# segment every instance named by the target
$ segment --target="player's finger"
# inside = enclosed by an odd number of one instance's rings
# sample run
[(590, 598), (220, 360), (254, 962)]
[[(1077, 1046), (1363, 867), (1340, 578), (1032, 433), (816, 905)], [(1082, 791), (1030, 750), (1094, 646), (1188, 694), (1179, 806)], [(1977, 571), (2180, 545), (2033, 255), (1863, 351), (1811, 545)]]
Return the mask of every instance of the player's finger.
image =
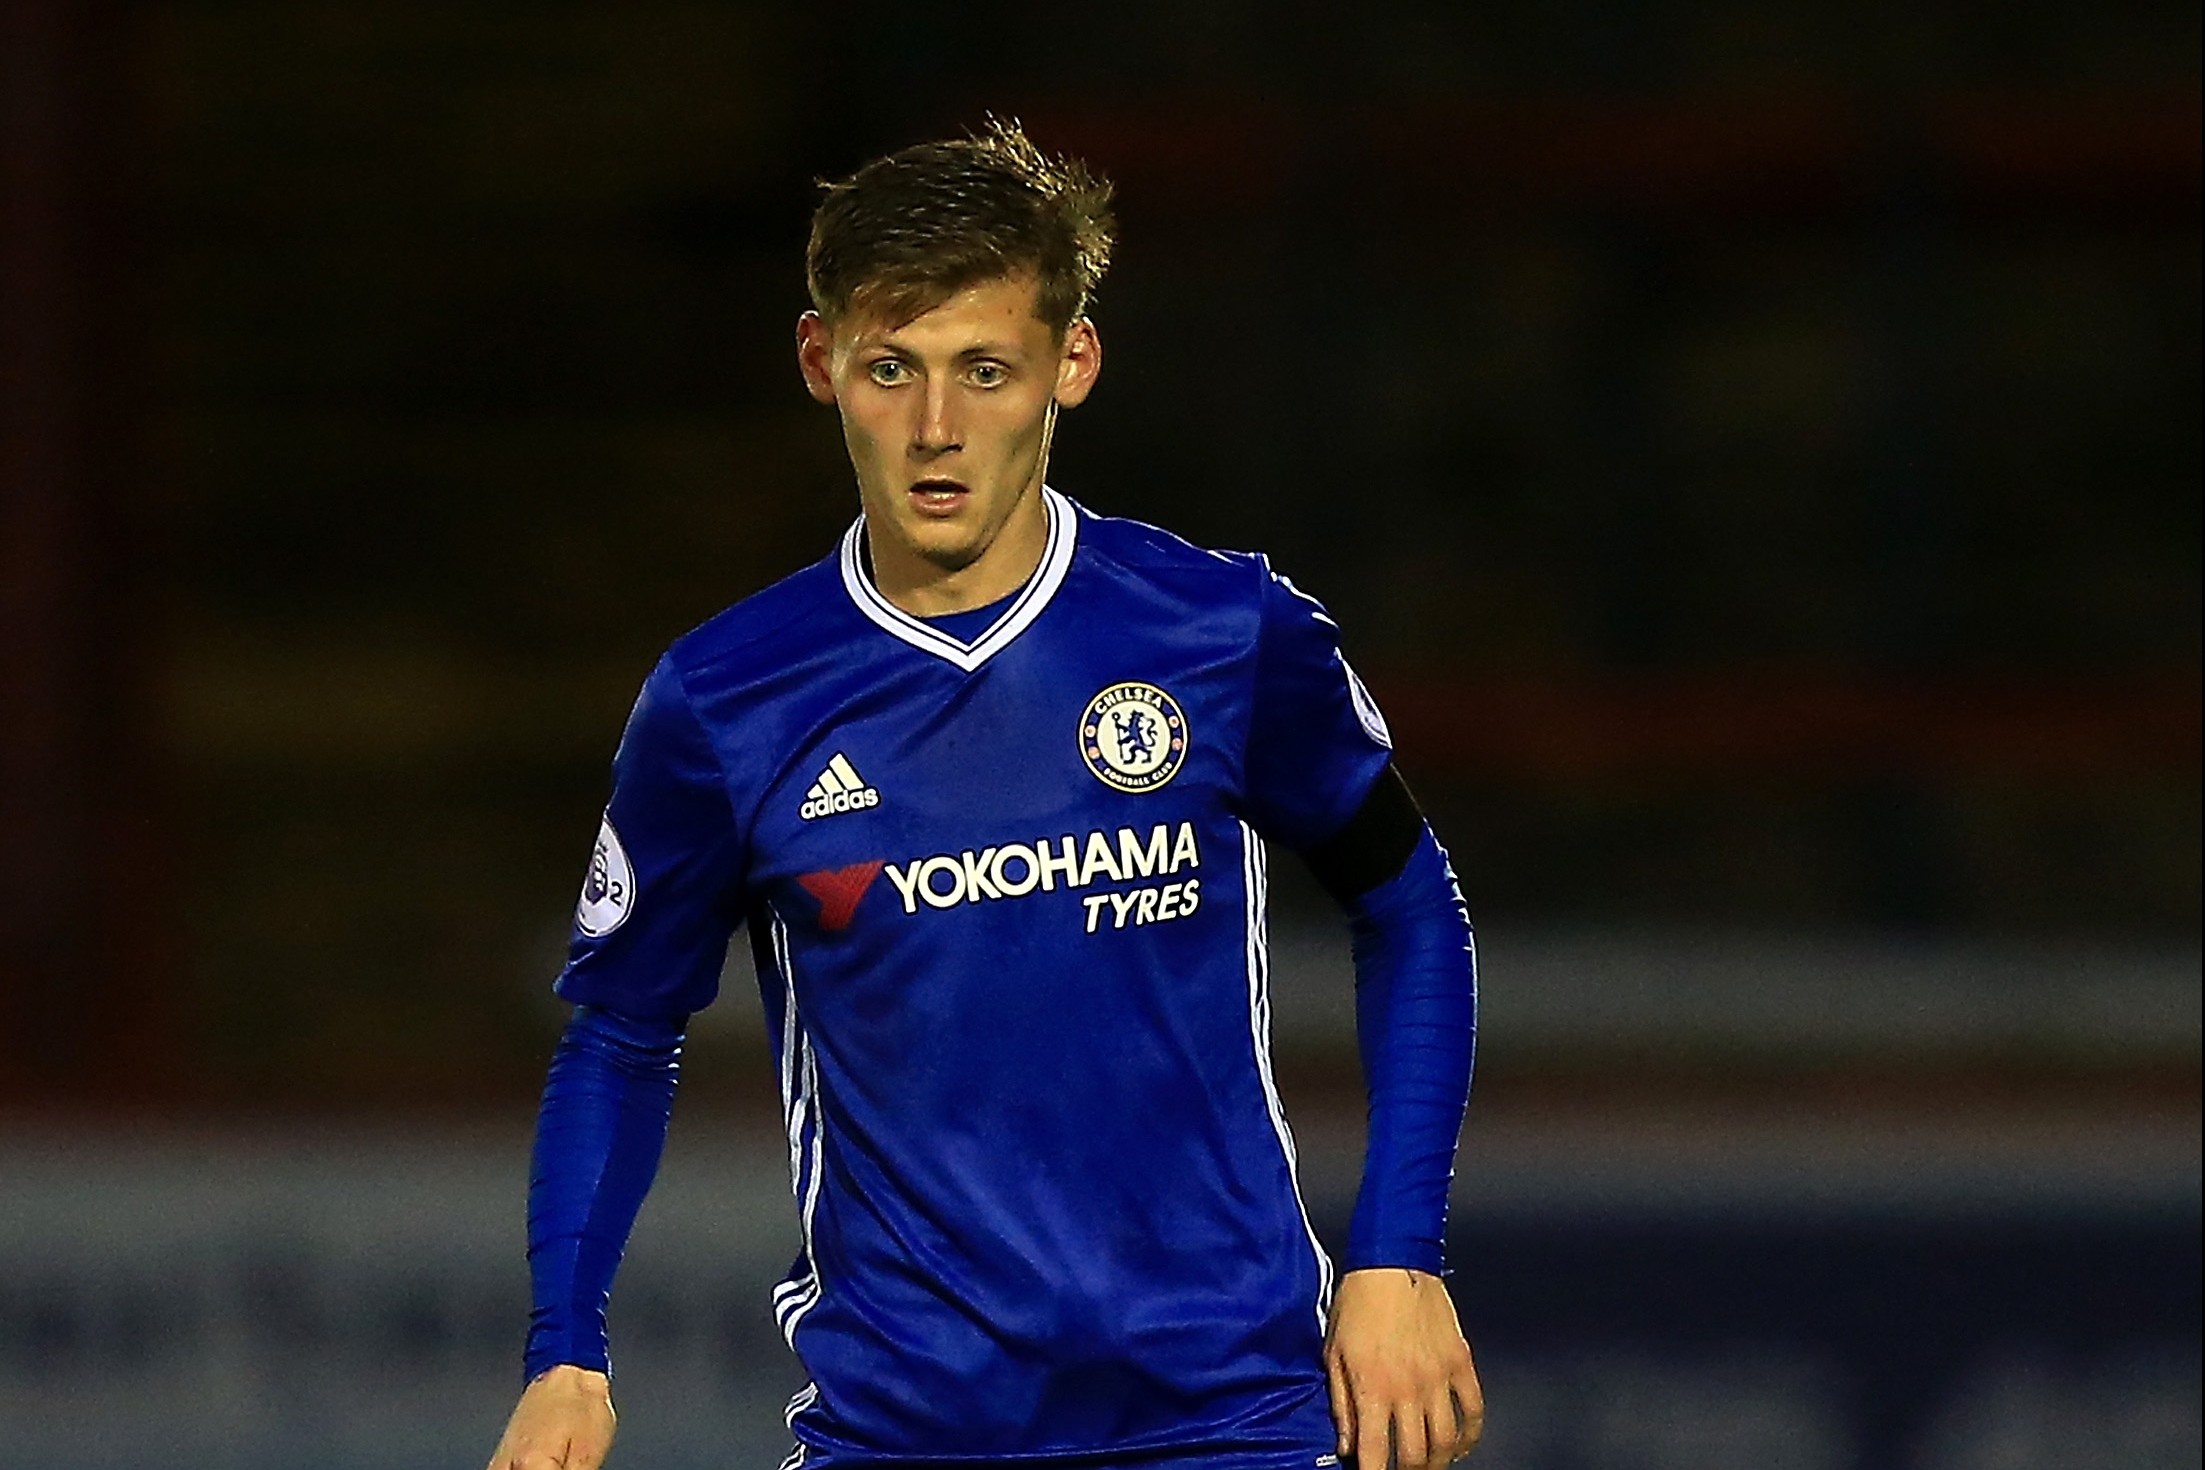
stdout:
[(1430, 1435), (1430, 1457), (1433, 1465), (1445, 1465), (1469, 1451), (1471, 1445), (1466, 1424), (1451, 1386), (1443, 1383), (1433, 1393), (1424, 1408)]
[(1482, 1390), (1473, 1369), (1467, 1371), (1462, 1380), (1450, 1385), (1449, 1393), (1460, 1428), (1458, 1434), (1460, 1445), (1459, 1454), (1468, 1454), (1482, 1438), (1485, 1414)]
[(1356, 1432), (1356, 1412), (1343, 1364), (1337, 1356), (1328, 1354), (1326, 1364), (1331, 1405), (1336, 1431), (1336, 1452), (1343, 1457), (1354, 1451)]
[(1381, 1404), (1358, 1404), (1356, 1408), (1357, 1427), (1356, 1440), (1357, 1470), (1396, 1470), (1392, 1457), (1392, 1429), (1389, 1414)]
[(1394, 1415), (1394, 1446), (1396, 1461), (1402, 1470), (1426, 1470), (1430, 1443), (1425, 1416), (1421, 1408), (1413, 1404), (1399, 1406)]

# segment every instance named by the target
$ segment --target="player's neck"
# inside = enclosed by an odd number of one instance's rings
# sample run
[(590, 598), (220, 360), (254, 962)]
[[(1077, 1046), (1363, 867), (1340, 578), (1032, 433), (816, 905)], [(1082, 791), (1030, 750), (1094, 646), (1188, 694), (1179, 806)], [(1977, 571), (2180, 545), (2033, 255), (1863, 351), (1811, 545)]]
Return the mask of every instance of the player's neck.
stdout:
[(875, 588), (895, 607), (916, 617), (937, 617), (980, 608), (1013, 594), (1033, 576), (1045, 553), (1048, 534), (1047, 510), (1038, 479), (980, 555), (962, 567), (944, 568), (892, 536), (883, 536), (869, 520), (866, 532), (867, 552)]

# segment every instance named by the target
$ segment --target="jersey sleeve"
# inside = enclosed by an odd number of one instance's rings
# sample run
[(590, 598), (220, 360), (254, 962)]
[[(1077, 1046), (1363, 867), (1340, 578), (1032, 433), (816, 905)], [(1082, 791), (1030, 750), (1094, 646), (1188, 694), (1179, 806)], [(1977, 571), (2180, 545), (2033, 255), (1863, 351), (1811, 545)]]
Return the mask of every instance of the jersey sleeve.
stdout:
[(1333, 837), (1355, 812), (1391, 759), (1391, 736), (1377, 707), (1340, 652), (1338, 627), (1323, 606), (1264, 563), (1260, 623), (1245, 770), (1246, 817), (1264, 837), (1300, 851)]
[(727, 944), (743, 910), (740, 888), (741, 844), (720, 760), (670, 659), (662, 659), (642, 688), (613, 761), (613, 791), (599, 829), (573, 922), (568, 961), (554, 988), (563, 999), (640, 1019), (681, 1021), (714, 999)]

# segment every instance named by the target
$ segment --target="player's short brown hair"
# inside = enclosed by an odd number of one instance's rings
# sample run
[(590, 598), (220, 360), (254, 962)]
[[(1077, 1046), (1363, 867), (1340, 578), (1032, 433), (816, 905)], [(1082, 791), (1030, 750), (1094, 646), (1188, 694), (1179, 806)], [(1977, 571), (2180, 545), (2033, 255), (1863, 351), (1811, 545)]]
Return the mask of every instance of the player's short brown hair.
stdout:
[(1109, 260), (1114, 237), (1111, 184), (1075, 158), (1048, 156), (1029, 139), (1018, 122), (989, 118), (981, 130), (962, 138), (919, 144), (874, 160), (840, 182), (830, 183), (813, 216), (806, 259), (809, 294), (820, 315), (831, 325), (854, 309), (904, 322), (978, 282), (1029, 272), (1038, 280), (1037, 315), (1059, 335), (1086, 311)]

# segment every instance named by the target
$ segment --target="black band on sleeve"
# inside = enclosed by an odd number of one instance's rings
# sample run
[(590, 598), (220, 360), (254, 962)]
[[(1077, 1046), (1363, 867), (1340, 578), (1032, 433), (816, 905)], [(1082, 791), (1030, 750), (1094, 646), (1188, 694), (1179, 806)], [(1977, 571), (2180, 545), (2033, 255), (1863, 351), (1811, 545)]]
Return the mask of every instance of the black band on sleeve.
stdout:
[(1399, 874), (1418, 844), (1425, 827), (1424, 817), (1395, 765), (1388, 763), (1355, 813), (1335, 835), (1303, 854), (1317, 881), (1343, 906)]

